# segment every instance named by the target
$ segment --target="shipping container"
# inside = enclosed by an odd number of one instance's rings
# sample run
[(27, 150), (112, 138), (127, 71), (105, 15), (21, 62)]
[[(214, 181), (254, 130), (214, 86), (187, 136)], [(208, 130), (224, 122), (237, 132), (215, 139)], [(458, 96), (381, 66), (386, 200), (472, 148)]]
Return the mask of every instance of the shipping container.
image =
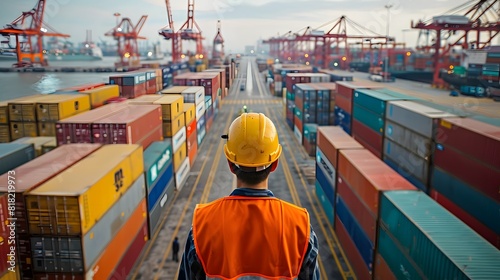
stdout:
[(197, 122), (197, 133), (198, 143), (198, 147), (200, 146), (206, 134), (205, 119), (204, 114)]
[(369, 81), (357, 80), (355, 81), (337, 81), (335, 82), (337, 86), (337, 96), (340, 95), (346, 98), (351, 104), (353, 99), (354, 90), (359, 89), (376, 89), (384, 87), (377, 83)]
[(107, 84), (103, 83), (86, 83), (88, 84), (84, 84), (70, 87), (64, 88), (57, 90), (57, 92), (62, 91), (60, 92), (74, 91), (78, 92), (90, 90), (105, 86)]
[(0, 124), (8, 124), (9, 122), (9, 110), (8, 101), (0, 101)]
[(163, 115), (162, 116), (164, 121), (166, 121), (175, 120), (179, 115), (183, 114), (184, 110), (184, 100), (181, 94), (171, 94), (169, 95), (162, 95), (162, 97), (153, 103), (153, 104), (161, 106)]
[(94, 109), (63, 120), (59, 120), (56, 124), (56, 136), (58, 145), (73, 143), (93, 143), (92, 130), (92, 123), (123, 110), (128, 107), (127, 103), (114, 103), (105, 105), (99, 108)]
[(177, 173), (183, 162), (187, 156), (187, 145), (186, 141), (185, 141), (181, 143), (177, 151), (174, 152), (173, 159), (174, 173)]
[(335, 170), (338, 166), (338, 162), (339, 150), (350, 149), (363, 149), (363, 146), (346, 133), (342, 128), (335, 126), (318, 126), (317, 140), (317, 144), (319, 148), (324, 154), (329, 163), (333, 166)]
[(36, 103), (41, 102), (50, 98), (49, 95), (40, 94), (38, 95), (31, 95), (26, 97), (15, 99), (9, 102), (9, 118), (10, 122), (17, 121), (29, 122), (33, 122), (37, 121), (36, 116), (37, 116), (36, 111)]
[(46, 144), (55, 140), (55, 137), (24, 137), (16, 140), (11, 143), (16, 143), (33, 144), (33, 146), (35, 150), (35, 157), (40, 157), (43, 153), (42, 148), (44, 144)]
[[(165, 181), (161, 183), (163, 185), (159, 185), (156, 187), (160, 187), (161, 191), (158, 195), (157, 202), (148, 209), (148, 221), (149, 237), (152, 238), (158, 229), (162, 217), (167, 207), (170, 203), (174, 195), (175, 189), (175, 180), (171, 175), (169, 181)], [(169, 176), (165, 174), (161, 177), (166, 178)], [(158, 185), (160, 182), (158, 180)]]
[(368, 150), (374, 154), (377, 158), (382, 158), (383, 154), (383, 136), (361, 122), (356, 119), (352, 119), (352, 132), (353, 138), (361, 144)]
[(178, 151), (179, 147), (180, 149), (184, 142), (185, 143), (187, 138), (186, 133), (186, 129), (187, 128), (183, 127), (172, 137), (172, 148), (174, 153)]
[(49, 96), (43, 100), (37, 101), (36, 107), (37, 117), (37, 121), (48, 122), (55, 122), (62, 119), (73, 116), (86, 111), (90, 110), (90, 99), (88, 95), (84, 94), (54, 94)]
[(188, 147), (187, 150), (188, 156), (190, 163), (191, 168), (194, 165), (198, 150), (197, 136), (196, 133), (193, 133), (187, 140)]
[(10, 128), (8, 124), (0, 124), (0, 143), (6, 143), (11, 142)]
[(106, 144), (141, 144), (145, 150), (152, 142), (162, 140), (162, 125), (161, 108), (157, 105), (128, 105), (125, 109), (96, 121), (92, 125), (92, 133), (94, 142)]
[(3, 174), (16, 168), (34, 159), (35, 157), (35, 152), (34, 145), (30, 143), (0, 143), (0, 174)]
[(339, 155), (338, 166), (338, 177), (337, 182), (344, 180), (360, 198), (363, 203), (367, 206), (374, 215), (378, 215), (379, 203), (381, 192), (391, 190), (417, 190), (414, 186), (384, 163), (381, 159), (377, 158), (370, 152), (366, 150), (341, 150)]
[(16, 280), (20, 279), (19, 267), (15, 266), (13, 269), (14, 271), (9, 270), (3, 274), (1, 272), (0, 275), (0, 280)]
[(186, 182), (189, 176), (190, 167), (189, 158), (186, 157), (175, 174), (175, 184), (176, 188), (179, 192), (182, 188)]
[[(379, 232), (379, 239), (389, 239), (396, 245), (391, 247), (382, 246), (386, 242), (379, 242), (379, 249), (380, 253), (398, 279), (404, 277), (434, 279), (481, 279), (488, 278), (497, 280), (500, 276), (500, 251), (494, 247), (466, 225), (425, 194), (421, 192), (400, 191), (398, 192), (385, 192), (381, 199), (380, 219), (381, 225)], [(405, 267), (405, 271), (415, 271), (419, 274), (412, 273), (404, 274), (400, 267)], [(400, 248), (406, 248), (403, 252)], [(408, 262), (405, 266), (403, 261)]]
[(128, 104), (141, 105), (153, 105), (153, 103), (162, 97), (162, 95), (156, 94), (146, 94), (148, 95), (143, 95), (132, 99), (128, 99), (127, 102)]
[(145, 197), (134, 211), (130, 218), (116, 233), (113, 239), (98, 258), (96, 262), (92, 264), (91, 268), (85, 273), (86, 279), (109, 279), (109, 277), (116, 267), (132, 242), (140, 231), (146, 230), (147, 235), (147, 216), (146, 201)]
[(144, 198), (145, 194), (145, 186), (144, 177), (140, 176), (115, 204), (107, 211), (83, 237), (69, 237), (35, 236), (31, 237), (31, 241), (34, 267), (34, 272), (72, 272), (81, 273), (89, 270), (90, 267), (113, 239), (115, 235), (128, 220)]
[(196, 119), (195, 119), (190, 122), (192, 123), (187, 124), (186, 122), (186, 137), (189, 138), (193, 133), (196, 134), (197, 124)]
[[(188, 86), (174, 86), (167, 88), (160, 91), (160, 94), (180, 94), (187, 89), (191, 87)], [(184, 102), (186, 102), (185, 100)]]
[(12, 140), (15, 140), (24, 137), (34, 137), (38, 136), (38, 127), (36, 122), (19, 122), (11, 121), (10, 124), (10, 135)]
[(205, 101), (205, 87), (194, 86), (192, 87), (188, 87), (187, 89), (183, 90), (181, 94), (184, 96), (184, 102), (187, 103), (193, 103), (197, 105)]
[(80, 91), (78, 91), (82, 94), (86, 94), (89, 97), (91, 108), (97, 108), (104, 105), (106, 101), (110, 99), (110, 98), (119, 97), (120, 92), (119, 91), (119, 86), (117, 85), (105, 85), (92, 89)]
[(377, 252), (375, 259), (375, 263), (374, 270), (372, 274), (374, 280), (397, 280), (396, 276), (394, 274), (391, 270), (387, 263), (382, 256), (378, 253)]
[(51, 136), (55, 137), (56, 135), (56, 123), (54, 122), (38, 122), (37, 125), (38, 135), (48, 137), (46, 136)]
[(163, 121), (163, 136), (166, 137), (173, 137), (177, 133), (183, 128), (185, 128), (185, 118), (183, 114), (181, 114), (173, 120), (169, 121)]
[(42, 185), (26, 194), (27, 211), (30, 234), (41, 234), (74, 236), (86, 234), (103, 215), (123, 194), (144, 171), (143, 160), (143, 151), (141, 146), (132, 144), (125, 145), (121, 144), (104, 146), (87, 157), (57, 175)]
[[(339, 125), (347, 134), (351, 135), (352, 127), (352, 119), (351, 115), (342, 109), (339, 103), (339, 106), (335, 105), (334, 111), (335, 119), (334, 125)], [(339, 99), (335, 100), (338, 101), (338, 100)]]
[(326, 196), (323, 190), (324, 188), (319, 182), (317, 179), (315, 182), (315, 191), (316, 195), (327, 218), (327, 219), (331, 226), (334, 226), (334, 218), (335, 214), (333, 205), (331, 204), (329, 200)]
[(144, 157), (144, 167), (146, 182), (147, 193), (149, 194), (156, 183), (164, 172), (168, 169), (172, 162), (173, 154), (171, 141), (170, 139), (166, 139), (162, 141), (156, 141), (151, 144), (144, 152), (143, 159)]
[(199, 121), (202, 116), (204, 116), (206, 110), (205, 106), (205, 102), (204, 101), (199, 103), (196, 106), (196, 121)]
[(196, 116), (196, 108), (195, 104), (191, 103), (185, 103), (183, 107), (183, 110), (185, 118), (185, 122), (186, 126), (190, 124), (191, 124), (192, 121), (195, 120)]

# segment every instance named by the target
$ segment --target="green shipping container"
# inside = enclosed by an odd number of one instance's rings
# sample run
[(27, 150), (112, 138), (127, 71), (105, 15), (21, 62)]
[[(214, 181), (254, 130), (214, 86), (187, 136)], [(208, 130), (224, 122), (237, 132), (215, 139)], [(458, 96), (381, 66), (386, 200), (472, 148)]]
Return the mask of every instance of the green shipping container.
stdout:
[(317, 131), (318, 124), (304, 124), (304, 138), (308, 140), (311, 143), (316, 143)]
[(172, 160), (173, 155), (171, 142), (166, 140), (164, 141), (156, 141), (151, 144), (144, 152), (144, 168), (146, 175), (146, 181), (147, 193), (151, 192), (151, 188), (162, 173), (168, 167)]
[[(392, 191), (384, 193), (381, 200), (379, 238), (378, 249), (380, 253), (386, 260), (391, 259), (390, 255), (401, 256), (387, 263), (395, 274), (401, 273), (402, 267), (410, 274), (418, 271), (419, 275), (411, 275), (411, 279), (423, 278), (428, 279), (500, 279), (500, 251), (494, 247), (466, 225), (423, 192), (407, 191)], [(386, 252), (390, 247), (386, 247), (382, 244), (388, 244), (387, 238), (391, 239), (396, 246), (392, 246), (394, 251)], [(402, 263), (413, 263), (414, 272)], [(407, 260), (402, 260), (403, 256)]]
[(383, 134), (384, 130), (385, 123), (385, 119), (383, 115), (378, 115), (371, 111), (367, 109), (356, 104), (354, 104), (353, 112), (353, 116), (354, 118), (373, 130), (380, 134)]

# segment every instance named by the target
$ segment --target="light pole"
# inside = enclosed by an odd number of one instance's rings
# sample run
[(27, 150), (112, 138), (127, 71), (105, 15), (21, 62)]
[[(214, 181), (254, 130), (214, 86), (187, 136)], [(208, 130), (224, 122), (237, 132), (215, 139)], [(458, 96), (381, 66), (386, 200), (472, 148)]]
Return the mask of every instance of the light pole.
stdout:
[[(390, 15), (390, 10), (393, 6), (392, 4), (388, 4), (384, 6), (387, 10), (387, 17), (386, 36), (386, 42), (390, 41), (389, 40), (389, 33)], [(388, 70), (389, 56), (389, 52), (388, 47), (387, 45), (386, 50), (385, 67), (385, 71), (384, 75), (385, 77), (385, 81), (387, 81)]]

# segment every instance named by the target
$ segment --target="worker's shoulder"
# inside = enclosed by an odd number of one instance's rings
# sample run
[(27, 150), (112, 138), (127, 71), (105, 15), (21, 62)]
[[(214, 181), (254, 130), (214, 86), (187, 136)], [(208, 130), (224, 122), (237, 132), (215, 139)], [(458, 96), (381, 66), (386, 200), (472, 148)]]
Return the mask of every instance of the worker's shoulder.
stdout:
[(213, 201), (206, 203), (202, 203), (196, 204), (196, 208), (194, 209), (201, 209), (205, 208), (210, 207), (218, 203), (224, 199), (224, 197), (217, 199)]
[(300, 207), (292, 203), (279, 199), (278, 199), (285, 207), (289, 207), (289, 208), (294, 210), (297, 211), (301, 212), (308, 213), (307, 209), (302, 207)]

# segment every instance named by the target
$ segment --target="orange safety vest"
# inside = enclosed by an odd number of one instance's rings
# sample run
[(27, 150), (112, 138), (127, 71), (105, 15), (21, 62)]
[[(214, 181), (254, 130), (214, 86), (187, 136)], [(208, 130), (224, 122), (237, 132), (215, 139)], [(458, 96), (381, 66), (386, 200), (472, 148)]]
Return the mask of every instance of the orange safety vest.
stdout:
[(204, 269), (207, 279), (243, 279), (248, 277), (266, 279), (297, 279), (308, 247), (310, 235), (310, 222), (307, 210), (273, 197), (228, 196), (207, 204), (196, 205), (193, 220), (193, 237), (197, 255)]

